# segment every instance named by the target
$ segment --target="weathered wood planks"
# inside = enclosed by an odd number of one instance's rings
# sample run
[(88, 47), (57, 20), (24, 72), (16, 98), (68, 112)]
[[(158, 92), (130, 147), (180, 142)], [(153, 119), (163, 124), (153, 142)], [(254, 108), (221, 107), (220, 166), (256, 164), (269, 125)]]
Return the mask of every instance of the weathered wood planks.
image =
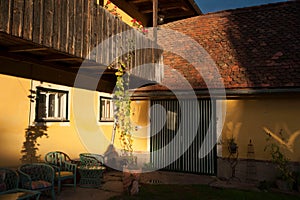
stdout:
[(24, 2), (24, 11), (23, 32), (23, 38), (28, 40), (32, 40), (33, 22), (33, 0), (28, 0)]
[[(151, 63), (153, 54), (149, 53), (149, 49), (135, 50), (131, 48), (135, 45), (143, 48), (143, 44), (149, 45), (153, 42), (141, 33), (136, 31), (136, 33), (132, 32), (118, 37), (114, 37), (113, 40), (106, 40), (118, 34), (128, 30), (132, 30), (132, 28), (110, 13), (105, 9), (95, 3), (97, 1), (83, 0), (0, 0), (0, 31), (10, 35), (31, 41), (42, 46), (62, 52), (73, 56), (98, 62), (103, 65), (109, 65), (115, 60), (117, 55), (123, 55), (124, 59), (126, 52), (133, 50), (133, 56), (128, 64), (132, 67), (147, 63)], [(153, 69), (144, 69), (137, 73), (145, 78), (155, 79)]]
[(8, 0), (6, 1), (0, 1), (0, 11), (1, 15), (0, 20), (0, 31), (6, 32), (6, 33), (10, 34), (11, 32), (11, 24), (12, 12), (13, 14), (12, 10), (13, 4), (12, 5), (13, 0)]

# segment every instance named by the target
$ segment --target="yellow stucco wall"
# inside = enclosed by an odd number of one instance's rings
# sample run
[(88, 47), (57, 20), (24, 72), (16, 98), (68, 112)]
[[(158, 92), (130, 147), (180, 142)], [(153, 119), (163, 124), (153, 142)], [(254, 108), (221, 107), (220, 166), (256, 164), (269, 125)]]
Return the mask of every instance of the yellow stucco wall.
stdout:
[[(35, 112), (35, 107), (28, 97), (30, 94), (31, 84), (31, 80), (4, 75), (0, 75), (0, 87), (1, 95), (0, 93), (1, 100), (0, 109), (1, 113), (0, 120), (0, 166), (13, 166), (21, 164), (20, 158), (25, 154), (20, 152), (24, 149), (23, 144), (26, 140), (25, 135), (27, 127), (33, 123), (32, 115), (33, 117)], [(77, 135), (73, 121), (73, 116), (71, 113), (70, 122), (66, 122), (62, 123), (58, 122), (54, 122), (46, 123), (47, 129), (46, 134), (47, 132), (48, 137), (44, 136), (36, 140), (38, 145), (34, 146), (38, 149), (36, 156), (40, 155), (42, 160), (46, 152), (58, 150), (66, 152), (73, 158), (77, 158), (79, 152), (86, 152), (85, 149)], [(47, 84), (48, 87), (51, 84)]]
[[(73, 112), (75, 116), (74, 121), (77, 132), (82, 142), (86, 149), (90, 152), (97, 152), (103, 154), (106, 150), (112, 139), (113, 127), (113, 122), (99, 122), (99, 96), (103, 96), (110, 97), (109, 94), (95, 92), (84, 90), (76, 89), (72, 89), (76, 91), (74, 91), (72, 96), (73, 102), (72, 106), (73, 108)], [(133, 150), (138, 152), (143, 151), (141, 152), (149, 150), (147, 137), (149, 125), (148, 110), (148, 101), (132, 101), (131, 105), (133, 112), (132, 118), (133, 122), (133, 126), (137, 127), (137, 130), (132, 133), (134, 141), (133, 144)], [(120, 136), (116, 130), (114, 140), (114, 144), (117, 150), (121, 151), (120, 140)]]
[[(148, 113), (149, 105), (148, 101), (144, 101), (138, 100), (140, 101), (132, 101), (131, 103), (132, 113), (131, 117), (133, 125), (136, 129), (132, 134), (133, 144), (132, 143), (133, 151), (136, 152), (144, 152), (149, 151), (149, 142), (148, 138), (149, 126), (150, 126)], [(111, 140), (112, 130), (112, 125), (107, 125), (101, 129), (104, 130), (104, 133), (107, 139)], [(117, 149), (121, 150), (120, 139), (120, 134), (116, 130), (115, 141), (114, 139), (114, 144)]]
[[(33, 91), (38, 86), (55, 89), (69, 90), (69, 122), (46, 122), (48, 137), (44, 137), (37, 139), (38, 147), (37, 155), (41, 155), (41, 160), (48, 151), (62, 151), (74, 158), (79, 158), (79, 153), (86, 152), (90, 152), (102, 154), (106, 151), (112, 136), (113, 122), (99, 122), (99, 96), (110, 96), (108, 94), (71, 88), (49, 83), (42, 83), (38, 81), (33, 81)], [(25, 130), (29, 124), (34, 124), (35, 110), (35, 102), (31, 103), (28, 97), (30, 93), (31, 84), (31, 80), (4, 75), (0, 75), (0, 95), (1, 99), (0, 110), (2, 115), (0, 117), (0, 166), (15, 166), (21, 163), (20, 159), (22, 156), (23, 143), (25, 140)], [(134, 124), (138, 129), (133, 134), (134, 141), (133, 150), (139, 152), (143, 152), (149, 150), (149, 142), (147, 139), (149, 126), (148, 105), (148, 101), (133, 101), (132, 106), (134, 113), (132, 117)], [(119, 135), (116, 134), (114, 142), (117, 148), (120, 148), (119, 141)], [(30, 103), (31, 105), (31, 113), (30, 110)]]
[(300, 98), (287, 98), (283, 96), (278, 96), (274, 97), (269, 97), (250, 100), (227, 100), (227, 111), (224, 125), (222, 133), (222, 140), (224, 144), (222, 150), (223, 157), (228, 156), (228, 151), (226, 143), (226, 139), (232, 136), (235, 138), (239, 147), (239, 158), (247, 158), (247, 151), (250, 138), (254, 146), (255, 154), (255, 159), (262, 160), (268, 160), (271, 158), (269, 153), (264, 150), (267, 143), (266, 138), (268, 137), (265, 130), (269, 130), (271, 133), (280, 137), (279, 132), (282, 128), (284, 141), (281, 145), (280, 141), (273, 138), (269, 141), (280, 145), (282, 150), (287, 156), (287, 157), (293, 161), (300, 161), (300, 124), (298, 118), (300, 114)]
[[(282, 146), (282, 151), (293, 161), (300, 161), (300, 124), (298, 118), (300, 115), (300, 99), (296, 97), (287, 98), (283, 95), (263, 98), (227, 100), (223, 102), (227, 107), (224, 125), (222, 131), (222, 156), (227, 158), (228, 154), (226, 139), (232, 136), (235, 137), (239, 147), (239, 158), (247, 158), (247, 148), (250, 138), (254, 145), (255, 155), (255, 159), (262, 160), (270, 160), (270, 154), (264, 151), (267, 136), (266, 131), (276, 136), (282, 128), (284, 138), (283, 142), (274, 137), (270, 140)], [(103, 154), (106, 150), (111, 140), (113, 126), (113, 122), (99, 122), (99, 95), (109, 95), (96, 92), (70, 88), (70, 103), (69, 107), (70, 111), (70, 122), (55, 122), (47, 123), (47, 133), (49, 137), (43, 137), (38, 139), (38, 154), (43, 159), (45, 153), (52, 151), (58, 150), (66, 152), (73, 158), (78, 158), (79, 153), (86, 152), (91, 152)], [(25, 130), (32, 121), (32, 114), (34, 116), (35, 106), (31, 105), (28, 97), (31, 86), (31, 80), (4, 75), (0, 75), (0, 97), (1, 101), (0, 108), (1, 113), (0, 120), (0, 166), (15, 165), (20, 164), (21, 152), (23, 144), (25, 140)], [(145, 152), (150, 150), (149, 137), (150, 126), (149, 117), (149, 101), (145, 100), (136, 100), (132, 102), (132, 118), (133, 124), (137, 129), (133, 134), (133, 150), (139, 152)], [(62, 86), (34, 81), (35, 85), (51, 87), (59, 90)], [(116, 134), (114, 142), (117, 148), (120, 148), (119, 141), (119, 135)]]
[(24, 141), (25, 129), (27, 128), (29, 115), (29, 101), (27, 96), (29, 95), (30, 81), (25, 79), (2, 75), (0, 73), (0, 109), (1, 113), (0, 118), (0, 165), (9, 165), (12, 163), (17, 163), (21, 156), (22, 145)]
[(150, 150), (149, 143), (149, 137), (148, 133), (150, 129), (150, 121), (148, 112), (149, 110), (149, 102), (145, 100), (135, 100), (137, 101), (132, 101), (131, 106), (132, 110), (132, 114), (131, 118), (134, 126), (137, 128), (133, 135), (134, 142), (133, 143), (133, 149), (136, 151), (148, 151)]

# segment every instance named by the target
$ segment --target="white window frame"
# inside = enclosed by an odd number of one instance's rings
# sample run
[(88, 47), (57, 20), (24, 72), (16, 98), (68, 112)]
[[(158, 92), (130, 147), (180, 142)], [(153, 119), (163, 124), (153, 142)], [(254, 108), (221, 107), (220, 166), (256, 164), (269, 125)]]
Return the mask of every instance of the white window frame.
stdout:
[(100, 109), (99, 116), (99, 121), (102, 122), (113, 122), (114, 120), (114, 104), (112, 98), (103, 96), (100, 96), (99, 103), (100, 101), (99, 111)]
[[(69, 122), (68, 117), (68, 106), (69, 104), (68, 99), (69, 93), (68, 91), (52, 89), (41, 87), (37, 87), (36, 106), (35, 121), (38, 122)], [(40, 103), (43, 94), (44, 98), (45, 102), (41, 102)], [(45, 109), (42, 112), (41, 109)]]

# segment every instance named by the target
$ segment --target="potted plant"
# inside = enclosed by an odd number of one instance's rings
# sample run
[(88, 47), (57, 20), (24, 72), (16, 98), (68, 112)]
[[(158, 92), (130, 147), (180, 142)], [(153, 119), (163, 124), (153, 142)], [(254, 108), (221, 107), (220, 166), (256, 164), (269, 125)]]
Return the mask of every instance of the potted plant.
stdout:
[(232, 137), (228, 139), (228, 149), (230, 154), (235, 154), (237, 151), (238, 147), (236, 141), (235, 143), (235, 139), (232, 135)]

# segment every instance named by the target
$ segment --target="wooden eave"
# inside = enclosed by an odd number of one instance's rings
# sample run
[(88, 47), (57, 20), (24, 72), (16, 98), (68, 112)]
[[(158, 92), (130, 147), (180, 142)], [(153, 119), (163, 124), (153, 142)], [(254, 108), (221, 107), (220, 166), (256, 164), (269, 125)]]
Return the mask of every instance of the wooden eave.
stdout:
[[(164, 22), (166, 23), (178, 20), (195, 16), (203, 14), (197, 5), (194, 0), (158, 0), (158, 15), (164, 15)], [(142, 22), (144, 26), (151, 27), (152, 25), (153, 8), (152, 1), (154, 0), (110, 0), (112, 2), (127, 13), (132, 17), (137, 19)]]
[[(95, 52), (95, 48), (104, 41), (114, 35), (132, 29), (127, 25), (93, 1), (83, 1), (79, 0), (69, 1), (49, 0), (45, 1), (35, 0), (17, 1), (19, 0), (0, 1), (0, 73), (58, 84), (73, 86), (79, 69), (82, 76), (84, 76), (87, 83), (99, 80), (98, 84), (96, 88), (99, 91), (112, 92), (116, 80), (114, 68), (108, 69), (109, 61), (113, 59), (112, 56), (116, 52), (121, 52), (124, 50), (111, 41), (108, 46), (100, 46)], [(131, 63), (133, 67), (156, 60), (153, 56), (158, 54), (149, 54), (149, 49), (144, 50), (134, 50), (135, 59)], [(140, 81), (143, 79), (149, 79), (154, 82), (160, 80), (155, 77), (157, 68), (145, 68), (137, 74), (133, 76), (133, 80)], [(141, 43), (145, 42), (148, 44), (153, 41), (145, 37), (141, 33), (137, 32), (138, 33), (130, 35), (130, 39)], [(96, 89), (88, 84), (84, 84), (78, 87), (89, 89)]]

